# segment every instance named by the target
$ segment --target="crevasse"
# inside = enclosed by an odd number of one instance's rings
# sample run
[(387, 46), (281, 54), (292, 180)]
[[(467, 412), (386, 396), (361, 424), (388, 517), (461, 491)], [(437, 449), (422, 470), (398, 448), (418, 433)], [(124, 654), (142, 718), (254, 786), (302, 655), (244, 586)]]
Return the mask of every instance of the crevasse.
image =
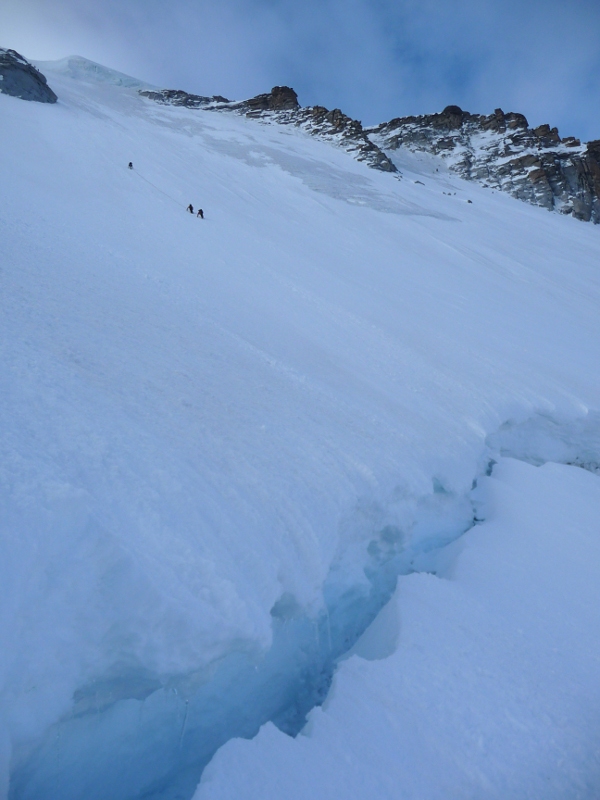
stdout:
[(388, 524), (371, 540), (363, 554), (364, 582), (349, 585), (342, 563), (333, 564), (323, 588), (323, 608), (317, 616), (309, 616), (292, 595), (284, 594), (272, 609), (273, 645), (262, 658), (235, 648), (209, 671), (160, 679), (147, 673), (124, 670), (121, 675), (82, 687), (75, 693), (71, 715), (54, 725), (36, 746), (18, 755), (11, 779), (10, 800), (77, 800), (153, 798), (164, 800), (190, 799), (205, 767), (216, 750), (232, 737), (253, 737), (268, 720), (293, 737), (303, 727), (308, 711), (325, 700), (338, 660), (350, 650), (394, 592), (398, 576), (419, 569), (434, 569), (436, 552), (474, 525), (475, 513), (469, 497), (457, 497), (435, 481), (431, 495), (416, 502), (416, 515), (408, 531)]

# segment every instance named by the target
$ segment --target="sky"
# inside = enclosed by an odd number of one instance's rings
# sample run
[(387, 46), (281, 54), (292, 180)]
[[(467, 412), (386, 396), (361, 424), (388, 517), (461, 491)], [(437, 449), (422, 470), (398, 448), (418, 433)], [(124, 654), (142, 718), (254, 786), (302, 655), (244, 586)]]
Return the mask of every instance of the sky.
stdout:
[(177, 88), (200, 94), (222, 94), (231, 99), (242, 99), (268, 90), (275, 85), (290, 85), (297, 90), (301, 104), (337, 107), (368, 125), (402, 115), (438, 112), (451, 103), (474, 113), (490, 113), (496, 108), (524, 113), (532, 124), (558, 125), (561, 135), (575, 135), (585, 140), (600, 139), (600, 2), (593, 0), (357, 0), (123, 0), (2, 0), (0, 7), (0, 46), (12, 48), (32, 59), (45, 60), (78, 54), (165, 88)]

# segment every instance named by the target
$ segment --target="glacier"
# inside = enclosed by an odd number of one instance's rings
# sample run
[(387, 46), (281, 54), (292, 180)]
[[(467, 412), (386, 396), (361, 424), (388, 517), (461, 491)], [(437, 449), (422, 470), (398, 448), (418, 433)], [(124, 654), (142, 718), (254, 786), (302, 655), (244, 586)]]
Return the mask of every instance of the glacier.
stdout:
[[(2, 391), (0, 395), (0, 796), (13, 800), (175, 798), (272, 795), (286, 775), (287, 794), (328, 798), (347, 790), (348, 761), (363, 765), (355, 795), (465, 797), (539, 791), (526, 742), (538, 735), (540, 758), (561, 758), (580, 783), (557, 784), (574, 797), (593, 798), (598, 786), (594, 747), (597, 548), (588, 534), (596, 523), (600, 392), (600, 243), (597, 230), (460, 180), (427, 154), (392, 153), (402, 180), (369, 169), (338, 148), (295, 128), (206, 110), (159, 106), (137, 93), (144, 84), (79, 58), (40, 66), (59, 99), (52, 107), (0, 95), (2, 201), (0, 215)], [(572, 596), (582, 635), (556, 628), (574, 658), (549, 662), (550, 623), (506, 672), (527, 666), (518, 696), (497, 671), (502, 642), (511, 645), (519, 609), (532, 590), (526, 578), (507, 569), (521, 558), (515, 540), (530, 536), (524, 566), (546, 563), (554, 581), (533, 581), (550, 621), (558, 613), (554, 597)], [(510, 704), (544, 679), (549, 663), (555, 675), (530, 716), (516, 717)], [(459, 674), (467, 651), (473, 674), (488, 674), (471, 706), (463, 705), (469, 689), (445, 676)], [(583, 515), (571, 538), (573, 567), (564, 572), (563, 530), (572, 500)], [(370, 771), (359, 753), (386, 723), (390, 741)], [(441, 755), (450, 740), (468, 750), (460, 781)], [(498, 732), (499, 763), (484, 746), (468, 748), (485, 722)], [(544, 547), (534, 510), (546, 506), (555, 549)], [(579, 724), (586, 738), (561, 749), (555, 742)], [(414, 746), (390, 773), (390, 759), (411, 736)], [(394, 717), (374, 690), (392, 685)], [(184, 212), (190, 202), (205, 209), (204, 221)], [(501, 758), (511, 765), (512, 783), (502, 783)], [(411, 705), (408, 676), (425, 701)], [(470, 707), (468, 743), (457, 735)], [(377, 766), (389, 776), (380, 786), (373, 774)], [(560, 704), (553, 717), (544, 704), (551, 699)], [(478, 556), (479, 536), (491, 542)], [(570, 692), (551, 694), (562, 681)]]

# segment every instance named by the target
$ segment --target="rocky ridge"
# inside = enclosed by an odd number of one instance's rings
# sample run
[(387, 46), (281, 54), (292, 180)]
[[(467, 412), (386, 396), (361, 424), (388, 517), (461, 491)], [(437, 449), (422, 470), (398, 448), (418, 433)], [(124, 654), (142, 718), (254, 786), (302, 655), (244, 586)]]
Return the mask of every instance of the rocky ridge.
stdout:
[(0, 48), (0, 92), (21, 99), (46, 103), (57, 103), (57, 96), (48, 85), (45, 76), (16, 51), (9, 49)]
[(398, 173), (397, 169), (389, 157), (367, 136), (360, 121), (351, 119), (339, 109), (329, 110), (321, 106), (301, 107), (295, 91), (288, 87), (277, 86), (267, 93), (239, 102), (231, 102), (220, 96), (206, 97), (191, 94), (178, 90), (140, 91), (141, 95), (163, 104), (175, 105), (210, 110), (228, 111), (269, 122), (298, 126), (319, 138), (334, 143), (353, 155), (358, 160), (375, 169), (391, 173)]
[(561, 138), (557, 129), (546, 124), (531, 129), (524, 115), (516, 113), (504, 113), (500, 108), (488, 116), (467, 113), (457, 106), (449, 106), (438, 114), (398, 118), (366, 130), (366, 134), (385, 151), (392, 152), (404, 148), (414, 152), (427, 152), (441, 157), (452, 171), (464, 178), (508, 193), (521, 200), (586, 221), (600, 223), (600, 140), (583, 144), (573, 137)]
[(181, 106), (191, 108), (207, 108), (216, 104), (220, 106), (224, 104), (231, 104), (227, 98), (218, 95), (210, 97), (190, 94), (181, 90), (139, 90), (139, 94), (159, 103), (167, 105)]

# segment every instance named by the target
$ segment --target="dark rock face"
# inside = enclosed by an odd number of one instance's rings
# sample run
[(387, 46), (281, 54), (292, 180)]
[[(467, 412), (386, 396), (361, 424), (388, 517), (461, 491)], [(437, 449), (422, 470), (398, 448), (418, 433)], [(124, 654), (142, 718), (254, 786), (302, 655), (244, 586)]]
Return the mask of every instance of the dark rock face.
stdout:
[(247, 114), (250, 115), (254, 112), (259, 113), (265, 111), (293, 111), (299, 108), (298, 98), (296, 93), (292, 88), (284, 86), (275, 86), (270, 93), (261, 94), (240, 104), (247, 109)]
[(352, 119), (337, 109), (331, 111), (319, 106), (302, 108), (299, 104), (297, 94), (292, 88), (284, 86), (276, 86), (269, 92), (241, 102), (230, 102), (219, 96), (208, 98), (173, 90), (151, 91), (140, 91), (140, 94), (161, 103), (209, 110), (228, 111), (259, 119), (265, 122), (273, 122), (301, 127), (317, 137), (334, 143), (351, 153), (358, 160), (364, 162), (373, 168), (395, 174), (398, 170), (393, 163), (377, 145), (372, 142), (366, 134), (360, 122)]
[(214, 104), (225, 103), (229, 103), (228, 99), (221, 96), (206, 97), (187, 93), (181, 90), (161, 90), (157, 91), (145, 90), (140, 90), (139, 94), (160, 103), (169, 105), (182, 106), (192, 108), (198, 108)]
[(531, 129), (523, 114), (505, 113), (499, 108), (489, 116), (469, 114), (456, 106), (449, 106), (439, 114), (398, 118), (365, 131), (383, 150), (393, 151), (404, 146), (413, 151), (425, 151), (442, 157), (448, 162), (449, 168), (464, 178), (507, 192), (519, 199), (587, 221), (600, 222), (600, 142), (590, 142), (586, 147), (573, 137), (561, 139), (557, 129), (546, 124)]
[(0, 48), (0, 92), (26, 100), (47, 103), (56, 103), (58, 97), (47, 84), (45, 76), (40, 72), (23, 57), (15, 51)]

